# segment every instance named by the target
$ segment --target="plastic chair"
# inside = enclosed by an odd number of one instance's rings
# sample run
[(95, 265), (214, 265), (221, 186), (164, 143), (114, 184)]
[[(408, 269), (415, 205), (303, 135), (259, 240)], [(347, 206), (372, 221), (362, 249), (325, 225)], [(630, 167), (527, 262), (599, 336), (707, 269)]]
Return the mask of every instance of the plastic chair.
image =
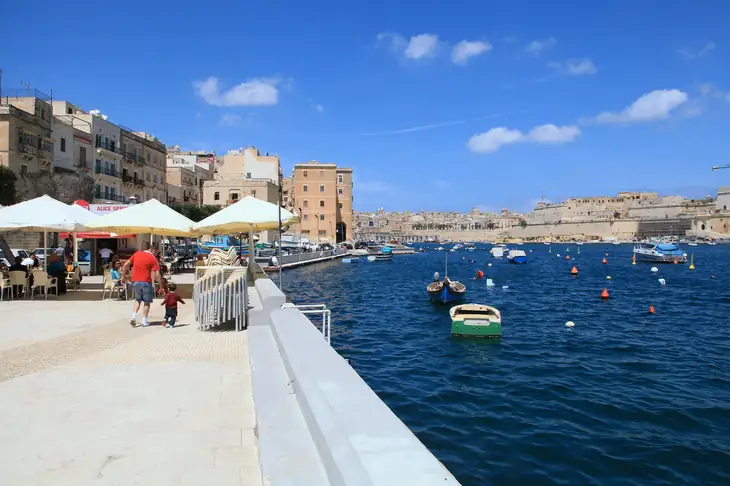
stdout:
[[(22, 291), (27, 295), (29, 281), (27, 273), (23, 271), (16, 270), (9, 272), (9, 278), (13, 293), (17, 287), (22, 287)], [(17, 298), (15, 295), (12, 297)]]
[(77, 266), (72, 272), (72, 274), (66, 276), (66, 281), (67, 285), (76, 290), (80, 290), (81, 288), (80, 283), (81, 285), (81, 272), (80, 267)]
[(104, 275), (102, 293), (102, 300), (104, 300), (104, 296), (107, 290), (109, 291), (109, 299), (111, 299), (115, 290), (117, 291), (117, 296), (121, 299), (121, 292), (124, 292), (125, 299), (128, 299), (127, 290), (127, 285), (118, 285), (121, 279), (113, 279), (111, 275), (111, 271), (107, 269), (104, 271)]
[(35, 289), (40, 288), (44, 290), (45, 300), (47, 300), (48, 294), (49, 289), (55, 289), (56, 296), (58, 296), (58, 282), (57, 278), (49, 276), (45, 271), (41, 270), (34, 270), (33, 273), (33, 284), (31, 287), (31, 300), (33, 300), (35, 293)]
[(3, 296), (7, 290), (11, 300), (12, 300), (12, 288), (9, 278), (7, 278), (5, 274), (0, 274), (0, 302), (3, 301)]

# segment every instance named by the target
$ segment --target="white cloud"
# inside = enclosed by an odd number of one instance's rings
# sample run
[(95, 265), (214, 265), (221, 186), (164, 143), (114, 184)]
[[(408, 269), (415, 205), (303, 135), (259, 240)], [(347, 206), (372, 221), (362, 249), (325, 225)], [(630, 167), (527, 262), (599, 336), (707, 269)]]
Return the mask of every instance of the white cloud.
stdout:
[(193, 83), (196, 93), (209, 104), (216, 106), (268, 106), (277, 104), (279, 92), (276, 86), (280, 80), (277, 78), (254, 78), (241, 83), (225, 91), (221, 91), (217, 77), (210, 77), (203, 81), (197, 81)]
[(452, 50), (451, 59), (455, 64), (464, 65), (468, 62), (470, 58), (478, 56), (487, 52), (492, 49), (492, 45), (488, 42), (484, 41), (471, 41), (463, 40), (454, 46)]
[(583, 59), (571, 59), (564, 62), (552, 62), (548, 63), (548, 67), (558, 73), (561, 74), (576, 76), (589, 75), (597, 74), (597, 69), (594, 63), (588, 58)]
[(697, 51), (693, 51), (688, 48), (683, 48), (678, 51), (679, 54), (686, 59), (695, 59), (703, 57), (710, 54), (716, 47), (716, 44), (711, 41), (705, 44), (702, 48)]
[(377, 35), (377, 40), (381, 43), (385, 44), (391, 51), (408, 59), (415, 60), (423, 59), (435, 55), (439, 44), (439, 39), (437, 35), (426, 33), (413, 36), (409, 39), (399, 34), (385, 32)]
[(673, 110), (688, 101), (689, 97), (685, 92), (675, 89), (669, 90), (656, 90), (643, 95), (630, 105), (620, 112), (604, 112), (595, 117), (593, 121), (597, 123), (622, 123), (645, 122), (664, 119), (668, 118)]
[(503, 146), (518, 143), (532, 143), (555, 144), (565, 143), (573, 141), (581, 135), (579, 127), (575, 126), (558, 126), (551, 124), (547, 124), (532, 128), (529, 133), (524, 133), (518, 130), (501, 127), (493, 128), (486, 132), (474, 135), (467, 141), (467, 146), (472, 152), (482, 154), (495, 152)]
[(231, 126), (237, 125), (239, 123), (243, 120), (241, 116), (234, 114), (227, 113), (222, 115), (218, 122), (220, 125)]
[(552, 37), (540, 40), (534, 40), (525, 47), (525, 51), (530, 54), (537, 56), (546, 50), (550, 48), (556, 43), (556, 39)]
[(316, 111), (320, 113), (324, 112), (325, 110), (325, 108), (320, 104), (314, 104), (313, 106)]

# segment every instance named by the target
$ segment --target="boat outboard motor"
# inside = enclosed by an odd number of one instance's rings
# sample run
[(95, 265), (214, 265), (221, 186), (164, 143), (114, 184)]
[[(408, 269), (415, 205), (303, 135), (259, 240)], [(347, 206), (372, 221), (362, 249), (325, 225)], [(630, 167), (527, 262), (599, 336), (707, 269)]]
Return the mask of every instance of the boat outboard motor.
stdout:
[(436, 282), (440, 281), (440, 274), (437, 272), (434, 273), (433, 281)]

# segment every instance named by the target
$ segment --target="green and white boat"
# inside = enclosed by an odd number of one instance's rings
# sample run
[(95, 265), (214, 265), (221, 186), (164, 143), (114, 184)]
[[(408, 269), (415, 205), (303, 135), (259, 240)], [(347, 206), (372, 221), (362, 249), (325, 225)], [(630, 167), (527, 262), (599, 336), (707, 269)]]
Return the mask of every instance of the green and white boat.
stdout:
[(450, 316), (452, 321), (451, 334), (455, 336), (484, 337), (499, 337), (502, 335), (501, 314), (497, 309), (489, 306), (477, 304), (464, 304), (455, 306), (450, 309)]

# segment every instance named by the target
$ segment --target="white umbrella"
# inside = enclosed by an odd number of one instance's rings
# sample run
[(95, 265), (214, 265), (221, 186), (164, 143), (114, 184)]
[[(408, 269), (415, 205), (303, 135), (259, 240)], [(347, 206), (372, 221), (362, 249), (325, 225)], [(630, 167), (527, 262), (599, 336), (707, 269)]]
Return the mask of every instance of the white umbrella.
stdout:
[[(247, 232), (249, 236), (249, 261), (254, 262), (254, 242), (253, 233), (257, 231), (277, 229), (280, 223), (284, 225), (299, 222), (296, 215), (276, 205), (251, 196), (247, 196), (236, 203), (221, 210), (195, 224), (192, 229), (201, 234), (213, 235), (243, 233)], [(249, 268), (252, 274), (254, 265), (249, 265)]]
[(7, 231), (17, 230), (27, 232), (44, 232), (44, 267), (47, 268), (47, 259), (45, 255), (47, 245), (47, 232), (75, 232), (83, 230), (95, 219), (95, 215), (77, 206), (68, 205), (54, 199), (47, 195), (45, 195), (0, 209), (0, 230)]
[(145, 233), (170, 236), (187, 236), (192, 235), (191, 229), (194, 222), (154, 198), (143, 203), (137, 204), (105, 215), (90, 223), (87, 228), (120, 234)]

